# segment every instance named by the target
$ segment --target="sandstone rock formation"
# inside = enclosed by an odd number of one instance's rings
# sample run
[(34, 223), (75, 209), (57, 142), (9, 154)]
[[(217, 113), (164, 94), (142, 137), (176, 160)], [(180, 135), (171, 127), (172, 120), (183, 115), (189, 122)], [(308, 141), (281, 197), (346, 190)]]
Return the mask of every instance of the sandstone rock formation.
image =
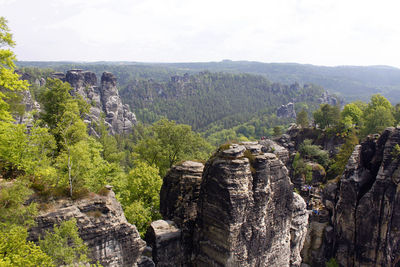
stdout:
[(400, 144), (400, 128), (387, 128), (377, 140), (372, 136), (360, 145), (356, 147), (349, 161), (345, 171), (341, 179), (334, 219), (336, 250), (335, 256), (340, 266), (399, 266), (400, 262), (400, 212), (398, 208), (400, 204), (400, 157), (395, 147)]
[(152, 260), (157, 267), (163, 267), (186, 266), (188, 263), (185, 258), (187, 256), (186, 252), (186, 248), (182, 241), (182, 231), (178, 228), (176, 226), (174, 222), (165, 220), (159, 220), (152, 222), (146, 234), (146, 243), (152, 247)]
[[(201, 178), (202, 163), (186, 162), (171, 169), (165, 178), (161, 193), (161, 202), (168, 196), (168, 200), (161, 209), (164, 218), (174, 220), (174, 224), (168, 221), (160, 221), (153, 223), (148, 232), (149, 240), (153, 248), (153, 258), (158, 266), (301, 266), (300, 252), (306, 233), (308, 217), (304, 200), (293, 191), (286, 167), (274, 154), (261, 152), (266, 148), (256, 142), (248, 142), (242, 145), (232, 145), (228, 148), (217, 152), (206, 164)], [(183, 249), (184, 258), (174, 254), (168, 261), (159, 259), (174, 247), (179, 247), (184, 248), (190, 243), (194, 246), (187, 250)], [(192, 211), (196, 204), (197, 212)], [(188, 198), (194, 202), (189, 205)], [(195, 221), (195, 228), (191, 225)]]
[(282, 106), (277, 109), (277, 117), (290, 118), (296, 118), (296, 113), (294, 108), (294, 104), (291, 102), (285, 105), (280, 105)]
[(98, 261), (104, 266), (135, 266), (141, 255), (145, 247), (145, 242), (141, 240), (138, 232), (135, 226), (128, 223), (125, 217), (122, 209), (113, 192), (110, 190), (107, 196), (92, 195), (91, 197), (78, 201), (62, 200), (56, 201), (49, 210), (41, 213), (36, 219), (37, 224), (34, 228), (30, 229), (30, 240), (35, 241), (48, 230), (52, 229), (54, 224), (58, 224), (62, 221), (76, 218), (80, 236), (88, 246), (90, 252), (89, 256), (94, 262)]
[[(195, 238), (195, 266), (289, 266), (291, 262), (295, 267), (300, 265), (298, 257), (292, 255), (291, 247), (297, 248), (296, 240), (302, 240), (302, 238), (293, 239), (291, 244), (291, 228), (294, 196), (286, 168), (280, 160), (273, 154), (268, 153), (250, 156), (250, 160), (243, 155), (247, 149), (243, 146), (233, 146), (207, 162), (204, 172), (198, 206), (198, 217)], [(308, 217), (304, 211), (298, 223), (304, 235)], [(303, 201), (296, 197), (296, 201)]]
[(98, 123), (101, 119), (101, 114), (104, 113), (105, 117), (105, 122), (113, 134), (116, 133), (120, 134), (123, 133), (130, 132), (133, 126), (136, 122), (135, 114), (131, 113), (127, 105), (123, 105), (116, 86), (116, 78), (112, 73), (104, 72), (101, 78), (100, 87), (98, 84), (96, 75), (92, 72), (80, 70), (71, 70), (66, 73), (65, 78), (57, 77), (71, 84), (74, 89), (73, 94), (79, 94), (91, 105), (89, 114), (86, 119), (91, 133), (95, 135), (95, 130), (91, 126), (90, 122), (94, 122)]
[[(160, 211), (164, 219), (173, 221), (182, 231), (179, 238), (180, 245), (182, 249), (181, 251), (184, 256), (182, 258), (171, 261), (172, 258), (170, 254), (168, 263), (173, 262), (175, 263), (180, 262), (183, 264), (189, 264), (191, 260), (191, 256), (193, 249), (193, 244), (192, 240), (196, 217), (197, 219), (197, 204), (199, 196), (203, 170), (204, 166), (202, 163), (190, 161), (186, 161), (179, 165), (172, 167), (163, 180), (163, 184), (160, 193)], [(160, 262), (158, 258), (153, 256), (154, 261), (160, 266), (167, 263)], [(158, 233), (153, 229), (154, 234)], [(175, 242), (173, 238), (172, 242)], [(156, 250), (152, 250), (156, 253)]]

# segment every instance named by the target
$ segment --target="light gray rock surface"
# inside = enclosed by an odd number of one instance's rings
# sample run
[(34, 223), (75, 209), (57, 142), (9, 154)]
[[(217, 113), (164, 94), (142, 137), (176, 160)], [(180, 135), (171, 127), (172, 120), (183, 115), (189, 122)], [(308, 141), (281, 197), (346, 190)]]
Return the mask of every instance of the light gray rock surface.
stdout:
[(76, 201), (66, 200), (59, 200), (54, 202), (49, 210), (43, 212), (36, 218), (37, 226), (30, 229), (30, 240), (35, 241), (47, 231), (52, 229), (54, 224), (58, 224), (66, 220), (73, 218), (77, 219), (77, 224), (80, 236), (88, 246), (90, 252), (89, 256), (94, 262), (98, 261), (104, 266), (135, 266), (140, 257), (145, 247), (145, 242), (141, 239), (135, 226), (128, 223), (125, 217), (120, 204), (116, 199), (114, 193), (110, 190), (107, 196), (93, 195), (85, 199)]
[(274, 154), (266, 153), (261, 155), (257, 153), (249, 159), (243, 156), (246, 149), (244, 145), (233, 145), (229, 149), (219, 152), (207, 162), (204, 171), (198, 205), (198, 215), (194, 238), (194, 266), (291, 266), (299, 266), (301, 261), (299, 254), (305, 235), (305, 227), (308, 216), (305, 212), (305, 204), (302, 199), (294, 196), (286, 167)]
[(85, 120), (88, 124), (90, 133), (96, 134), (95, 129), (91, 126), (91, 122), (99, 123), (101, 119), (101, 114), (104, 113), (105, 117), (105, 122), (109, 127), (112, 134), (119, 134), (131, 132), (133, 126), (136, 122), (135, 114), (130, 111), (128, 106), (123, 104), (119, 95), (115, 76), (111, 73), (105, 71), (101, 77), (100, 86), (98, 86), (98, 82), (95, 73), (81, 70), (71, 70), (66, 73), (64, 80), (69, 83), (74, 88), (73, 95), (80, 94), (90, 105), (90, 112)]

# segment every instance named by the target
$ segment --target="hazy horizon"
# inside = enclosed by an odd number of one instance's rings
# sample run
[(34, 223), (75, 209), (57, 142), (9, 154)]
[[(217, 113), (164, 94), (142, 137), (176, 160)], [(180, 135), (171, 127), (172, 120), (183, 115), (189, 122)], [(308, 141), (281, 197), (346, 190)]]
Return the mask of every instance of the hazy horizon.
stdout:
[(254, 61), (266, 63), (289, 63), (308, 64), (320, 66), (385, 66), (400, 67), (400, 18), (397, 14), (400, 4), (394, 0), (373, 1), (315, 0), (249, 1), (245, 3), (241, 1), (137, 0), (133, 1), (123, 0), (116, 1), (106, 0), (40, 0), (36, 1), (22, 0), (0, 0), (1, 15), (7, 19), (17, 45), (14, 50), (19, 61), (50, 61), (95, 62), (101, 61), (149, 63), (219, 62), (225, 59), (236, 61)]

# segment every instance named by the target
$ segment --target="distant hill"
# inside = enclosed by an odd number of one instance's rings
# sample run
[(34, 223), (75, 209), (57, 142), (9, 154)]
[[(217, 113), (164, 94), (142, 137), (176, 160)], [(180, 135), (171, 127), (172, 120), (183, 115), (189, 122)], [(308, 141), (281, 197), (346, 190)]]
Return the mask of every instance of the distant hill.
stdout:
[(368, 101), (372, 94), (381, 93), (386, 97), (394, 104), (400, 102), (400, 69), (387, 66), (369, 66), (365, 67), (357, 66), (345, 66), (331, 67), (310, 65), (291, 63), (266, 63), (246, 61), (235, 61), (225, 60), (220, 62), (192, 63), (149, 63), (127, 62), (97, 62), (91, 63), (69, 62), (18, 62), (18, 66), (25, 66), (48, 67), (61, 71), (65, 71), (74, 68), (80, 68), (98, 73), (105, 71), (112, 71), (117, 77), (121, 88), (126, 87), (128, 83), (136, 79), (152, 79), (156, 81), (169, 81), (170, 77), (174, 75), (182, 75), (186, 73), (192, 74), (207, 70), (213, 72), (246, 73), (262, 75), (272, 82), (277, 82), (286, 84), (290, 84), (296, 82), (303, 84), (313, 83), (321, 86), (333, 93), (339, 94), (347, 101), (359, 100)]
[(263, 75), (272, 82), (289, 83), (297, 82), (301, 84), (308, 83), (312, 83), (320, 85), (329, 91), (340, 95), (348, 101), (357, 100), (362, 100), (367, 101), (372, 94), (381, 93), (393, 103), (400, 103), (400, 69), (387, 66), (369, 66), (365, 67), (359, 66), (343, 66), (331, 67), (310, 65), (291, 63), (267, 63), (244, 61), (233, 61), (225, 60), (221, 62), (197, 63), (185, 63), (161, 64), (165, 66), (181, 69), (194, 70), (201, 70), (206, 69), (210, 71), (219, 71), (241, 73), (249, 73)]

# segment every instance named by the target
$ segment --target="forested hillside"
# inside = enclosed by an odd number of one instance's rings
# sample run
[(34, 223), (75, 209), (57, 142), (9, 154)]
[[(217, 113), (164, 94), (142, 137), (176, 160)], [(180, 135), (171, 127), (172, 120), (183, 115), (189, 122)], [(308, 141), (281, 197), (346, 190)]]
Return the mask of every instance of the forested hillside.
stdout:
[(297, 82), (301, 84), (313, 83), (321, 86), (333, 93), (339, 94), (348, 101), (360, 100), (367, 101), (373, 94), (381, 93), (394, 104), (400, 102), (400, 70), (396, 68), (387, 66), (369, 66), (365, 67), (357, 66), (340, 66), (334, 67), (318, 66), (306, 64), (286, 63), (268, 63), (245, 61), (235, 61), (225, 60), (220, 62), (190, 63), (148, 63), (126, 62), (104, 62), (88, 63), (66, 62), (18, 62), (18, 66), (34, 66), (43, 68), (50, 67), (59, 71), (64, 71), (74, 68), (80, 68), (96, 72), (98, 74), (105, 70), (113, 72), (117, 77), (120, 82), (121, 88), (124, 88), (128, 82), (138, 78), (149, 79), (160, 81), (168, 81), (171, 75), (189, 73), (196, 73), (207, 70), (213, 72), (246, 73), (262, 75), (272, 82), (277, 82), (287, 84)]
[(136, 113), (142, 122), (151, 122), (161, 115), (178, 122), (191, 125), (195, 130), (202, 131), (209, 129), (211, 125), (217, 125), (227, 129), (248, 121), (255, 117), (267, 114), (272, 116), (280, 105), (295, 102), (297, 107), (306, 107), (311, 110), (316, 108), (319, 104), (318, 99), (324, 92), (321, 87), (310, 85), (302, 87), (297, 84), (287, 85), (273, 84), (261, 76), (245, 74), (233, 74), (202, 72), (195, 75), (173, 76), (169, 82), (154, 82), (150, 80), (136, 80), (121, 90), (121, 95)]

